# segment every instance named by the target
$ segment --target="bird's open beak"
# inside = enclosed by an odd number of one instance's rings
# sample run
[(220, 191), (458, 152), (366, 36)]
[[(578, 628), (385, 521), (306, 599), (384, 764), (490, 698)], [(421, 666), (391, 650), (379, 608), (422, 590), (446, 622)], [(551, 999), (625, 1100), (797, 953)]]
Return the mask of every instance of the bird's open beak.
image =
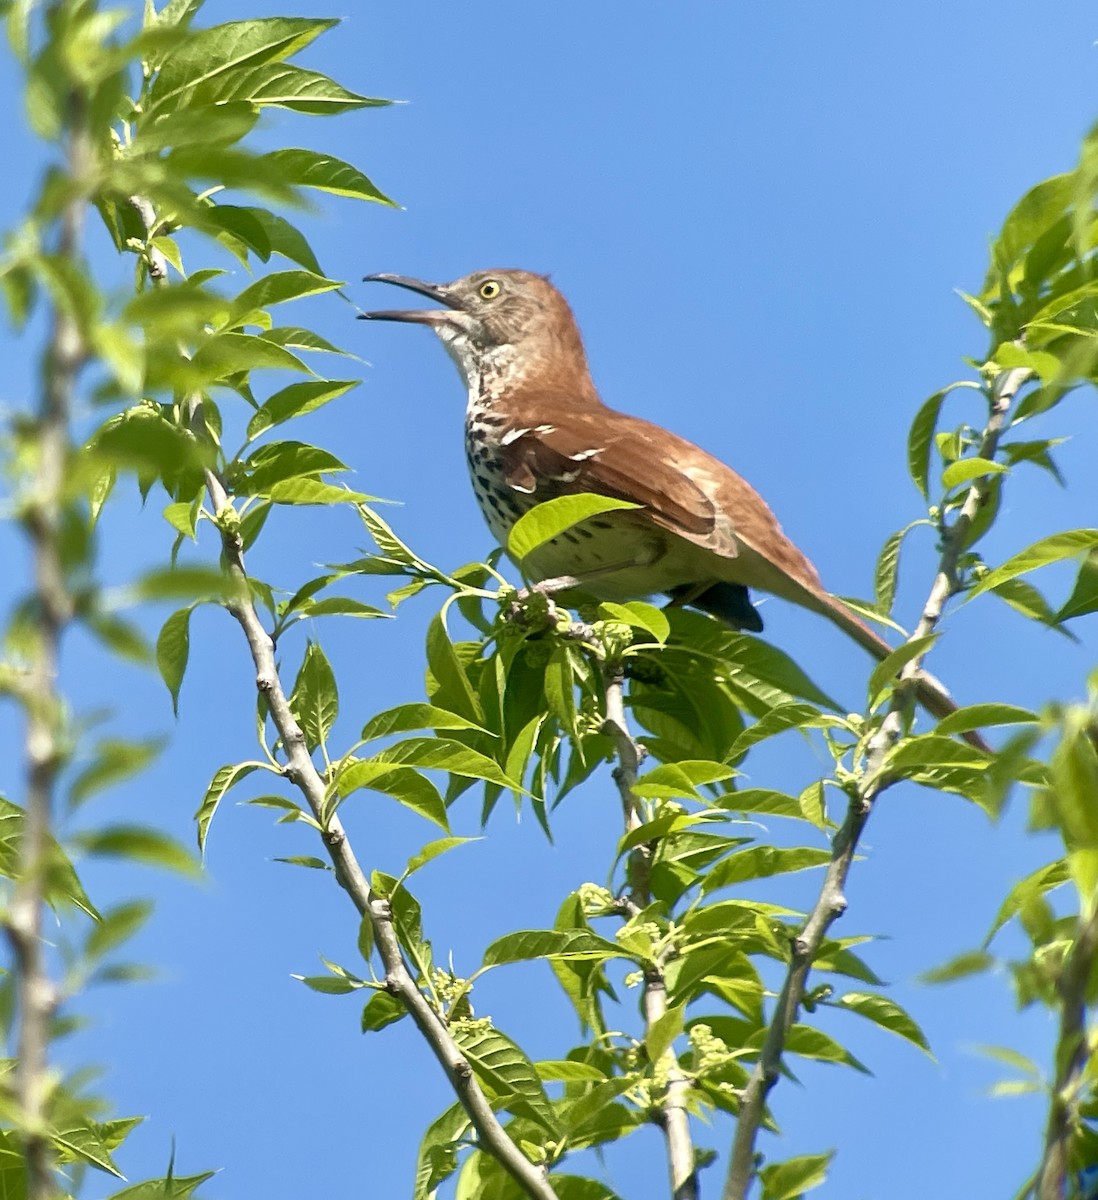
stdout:
[(396, 310), (374, 311), (360, 314), (360, 319), (397, 321), (424, 324), (435, 326), (455, 322), (455, 314), (462, 309), (462, 305), (450, 292), (447, 286), (426, 283), (412, 278), (394, 274), (382, 273), (365, 276), (363, 281), (388, 283), (407, 289), (445, 306), (442, 310), (425, 309), (417, 310)]

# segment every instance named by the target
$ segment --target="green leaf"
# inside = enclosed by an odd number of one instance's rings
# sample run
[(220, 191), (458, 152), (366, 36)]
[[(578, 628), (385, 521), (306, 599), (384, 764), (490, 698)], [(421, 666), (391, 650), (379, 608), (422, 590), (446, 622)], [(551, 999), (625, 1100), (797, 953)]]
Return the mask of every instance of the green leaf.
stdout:
[(243, 290), (232, 302), (226, 326), (231, 327), (243, 324), (254, 324), (254, 315), (272, 305), (326, 292), (344, 286), (342, 282), (329, 279), (305, 270), (289, 270), (264, 275)]
[[(1092, 716), (1086, 710), (1072, 709), (1065, 715), (1063, 733), (1052, 755), (1050, 767), (1050, 786), (1047, 793), (1069, 852), (1098, 849), (1098, 751), (1095, 747), (1091, 727)], [(1090, 897), (1084, 893), (1082, 897), (1084, 904), (1090, 903)]]
[(289, 699), (289, 706), (305, 737), (306, 745), (310, 752), (325, 743), (339, 712), (338, 692), (334, 673), (320, 646), (311, 640), (307, 645), (303, 661)]
[[(269, 261), (272, 251), (271, 241), (263, 221), (256, 215), (260, 210), (236, 205), (216, 204), (211, 201), (200, 215), (201, 226), (219, 230), (242, 243), (264, 262)], [(316, 273), (320, 273), (317, 266)]]
[(736, 776), (738, 772), (725, 764), (703, 760), (685, 760), (661, 764), (644, 773), (635, 786), (638, 795), (667, 798), (678, 797), (700, 799), (697, 787), (724, 781)]
[(949, 464), (942, 473), (942, 487), (948, 491), (961, 484), (970, 482), (975, 479), (993, 474), (1004, 474), (1009, 469), (1004, 465), (988, 459), (979, 457), (965, 457)]
[(107, 910), (102, 913), (100, 921), (93, 926), (85, 944), (85, 953), (92, 959), (100, 959), (116, 949), (141, 929), (152, 914), (153, 906), (150, 901), (136, 901)]
[(881, 995), (861, 992), (848, 992), (833, 1002), (837, 1006), (855, 1012), (887, 1030), (913, 1043), (933, 1058), (930, 1047), (923, 1032), (906, 1011), (893, 1001)]
[(649, 1061), (657, 1064), (666, 1052), (670, 1051), (676, 1038), (683, 1032), (685, 1005), (676, 1005), (669, 1008), (649, 1026), (644, 1039)]
[(262, 494), (276, 483), (294, 480), (301, 477), (314, 477), (324, 474), (345, 472), (348, 468), (344, 462), (329, 452), (314, 446), (295, 441), (280, 441), (257, 448), (242, 465), (244, 479), (234, 479), (235, 489), (239, 494)]
[[(203, 144), (225, 146), (238, 142), (248, 134), (255, 125), (259, 114), (250, 104), (223, 104), (215, 108), (203, 105), (172, 110), (168, 109), (155, 113), (152, 119), (138, 124), (134, 148), (139, 152), (148, 153), (183, 145)], [(163, 243), (169, 243), (177, 258), (179, 253), (170, 239), (157, 237), (153, 242), (163, 249)], [(180, 275), (184, 274), (181, 264), (173, 263)]]
[(111, 1195), (108, 1200), (184, 1200), (192, 1195), (203, 1184), (215, 1176), (216, 1172), (209, 1171), (193, 1176), (178, 1176), (173, 1174), (169, 1177), (145, 1181), (130, 1186)]
[(389, 101), (362, 96), (348, 90), (324, 75), (282, 62), (268, 63), (224, 73), (197, 87), (192, 104), (223, 107), (227, 103), (242, 102), (258, 106), (277, 106), (314, 115), (329, 115), (364, 107), (388, 105)]
[(1020, 578), (1003, 581), (995, 587), (992, 593), (1029, 619), (1043, 623), (1070, 639), (1074, 640), (1074, 635), (1069, 631), (1059, 626), (1057, 614), (1041, 592), (1035, 586)]
[(1039, 568), (1092, 550), (1098, 546), (1098, 529), (1079, 529), (1052, 535), (1032, 544), (980, 579), (965, 597), (965, 603), (1003, 583)]
[(463, 1027), (451, 1028), (455, 1040), (468, 1060), (481, 1084), (486, 1087), (494, 1101), (519, 1115), (528, 1116), (553, 1135), (560, 1132), (552, 1109), (533, 1064), (515, 1043), (497, 1030)]
[(195, 813), (199, 850), (204, 853), (210, 824), (222, 799), (230, 788), (264, 764), (252, 762), (223, 765), (215, 773), (199, 807)]
[(670, 624), (662, 609), (643, 601), (634, 601), (626, 604), (603, 602), (599, 607), (599, 618), (622, 622), (650, 633), (655, 641), (661, 644), (665, 643), (670, 633)]
[(381, 737), (422, 729), (472, 729), (487, 733), (482, 727), (454, 712), (425, 703), (408, 703), (382, 712), (371, 718), (363, 728), (360, 737), (365, 742)]
[(1017, 914), (1023, 913), (1046, 893), (1066, 883), (1071, 876), (1065, 859), (1059, 859), (1032, 872), (1014, 885), (1003, 902), (985, 940), (985, 945), (989, 943), (999, 929)]
[(104, 738), (96, 747), (94, 760), (73, 780), (70, 789), (70, 801), (75, 807), (97, 792), (121, 782), (147, 768), (159, 755), (164, 745), (164, 739), (156, 738), (140, 741), (131, 741), (109, 738)]
[(1098, 552), (1091, 551), (1082, 562), (1070, 597), (1056, 614), (1056, 621), (1062, 622), (1072, 618), (1098, 611)]
[(447, 837), (430, 842), (408, 860), (402, 878), (406, 879), (436, 858), (461, 845), (481, 840), (476, 837)]
[(470, 1126), (469, 1118), (460, 1104), (454, 1104), (429, 1125), (420, 1144), (414, 1185), (413, 1200), (431, 1200), (435, 1195), (439, 1184), (452, 1175), (457, 1166), (457, 1146), (465, 1136)]
[(296, 350), (307, 350), (334, 354), (344, 357), (357, 359), (357, 356), (336, 346), (331, 342), (312, 331), (298, 326), (280, 326), (259, 332), (259, 336), (278, 345)]
[(353, 166), (333, 156), (302, 148), (288, 148), (274, 151), (261, 157), (260, 161), (275, 170), (286, 183), (301, 187), (309, 187), (337, 195), (377, 202), (396, 208), (395, 203), (376, 188), (366, 175)]
[(315, 856), (292, 856), (288, 857), (277, 857), (271, 860), (289, 865), (296, 865), (310, 869), (328, 871), (332, 870), (331, 864)]
[(951, 982), (988, 971), (996, 965), (996, 959), (990, 954), (980, 951), (970, 951), (957, 956), (941, 966), (926, 972), (920, 977), (920, 982), (931, 984)]
[(361, 1022), (362, 1033), (377, 1031), (400, 1020), (407, 1015), (407, 1009), (401, 1000), (396, 996), (384, 991), (377, 991), (364, 1006)]
[(886, 540), (878, 557), (875, 570), (874, 592), (877, 608), (887, 614), (891, 614), (898, 580), (900, 556), (903, 540), (907, 533), (921, 522), (914, 522), (894, 533)]
[(201, 876), (201, 867), (194, 857), (177, 842), (164, 833), (145, 826), (117, 824), (77, 835), (73, 840), (85, 853), (97, 857), (119, 858), (169, 870), (193, 877)]
[(350, 489), (344, 486), (327, 483), (310, 477), (299, 477), (273, 483), (266, 492), (271, 502), (280, 504), (323, 505), (348, 504), (358, 505), (371, 501), (374, 497)]
[(299, 230), (284, 218), (263, 208), (254, 207), (241, 209), (245, 212), (251, 214), (262, 228), (270, 253), (276, 253), (318, 275), (324, 274), (310, 246)]
[(1076, 178), (1074, 172), (1058, 174), (1043, 180), (1025, 193), (1008, 215), (998, 236), (992, 246), (992, 260), (1005, 276), (1013, 266), (1019, 262), (1024, 252), (1036, 242), (1038, 238), (1058, 222), (1075, 197)]
[(867, 687), (869, 708), (875, 708), (879, 702), (885, 689), (892, 683), (908, 663), (926, 654), (938, 638), (938, 634), (929, 634), (922, 637), (912, 638), (895, 649), (873, 669)]
[(759, 1172), (763, 1187), (763, 1200), (796, 1200), (806, 1192), (820, 1185), (825, 1181), (834, 1152), (823, 1154), (809, 1155), (792, 1158), (780, 1163), (762, 1167)]
[(436, 615), (430, 623), (426, 643), (426, 652), (428, 667), (435, 685), (430, 697), (435, 705), (456, 713), (478, 726), (484, 726), (485, 717), (479, 700), (455, 651), (441, 616)]
[(328, 975), (322, 976), (311, 976), (291, 975), (312, 990), (322, 994), (335, 995), (343, 995), (348, 994), (359, 989), (363, 985), (345, 977)]
[(391, 796), (407, 808), (431, 821), (445, 831), (450, 831), (445, 804), (435, 785), (411, 767), (370, 760), (352, 762), (340, 772), (337, 781), (338, 792), (342, 800), (359, 788), (366, 788)]
[(149, 572), (133, 586), (137, 600), (145, 602), (182, 599), (199, 601), (225, 599), (231, 589), (231, 583), (227, 575), (216, 569), (197, 566), (181, 566), (168, 569), (157, 569)]
[(1035, 723), (1038, 719), (1037, 715), (1029, 710), (1013, 705), (1000, 703), (984, 703), (964, 707), (952, 712), (938, 723), (935, 732), (939, 734), (955, 734), (992, 726)]
[(789, 729), (802, 728), (816, 722), (821, 714), (815, 706), (801, 703), (779, 705), (767, 713), (742, 733), (733, 744), (728, 755), (730, 761), (736, 761), (754, 745), (766, 739)]
[(272, 395), (253, 415), (247, 427), (247, 438), (252, 441), (268, 430), (291, 419), (316, 410), (354, 388), (360, 381), (315, 380), (292, 384)]
[(924, 498), (929, 498), (929, 470), (930, 454), (943, 403), (950, 392), (958, 388), (973, 388), (980, 390), (978, 385), (969, 381), (961, 381), (933, 394), (921, 407), (913, 420), (908, 437), (908, 467), (912, 478)]
[(163, 106), (174, 98), (203, 84), (210, 88), (216, 80), (238, 76), (242, 69), (292, 56), (338, 22), (300, 18), (268, 18), (230, 22), (191, 34), (165, 59), (149, 93), (149, 108)]
[(379, 610), (375, 607), (349, 597), (332, 596), (319, 600), (307, 600), (300, 605), (299, 612), (301, 618), (312, 618), (330, 615), (341, 615), (369, 619), (393, 619), (393, 614)]
[(989, 1045), (980, 1045), (975, 1048), (986, 1056), (1013, 1068), (1035, 1080), (1040, 1080), (1044, 1077), (1041, 1068), (1029, 1058), (1008, 1047)]
[(506, 934), (492, 942), (485, 951), (482, 966), (488, 968), (515, 962), (548, 959), (563, 961), (601, 961), (611, 958), (631, 957), (616, 943), (608, 941), (587, 930), (525, 930)]
[(796, 797), (772, 789), (750, 788), (726, 792), (714, 801), (723, 809), (735, 812), (754, 812), (767, 815), (801, 818), (803, 814), (799, 801)]
[(188, 606), (174, 612), (161, 627), (156, 646), (156, 660), (159, 671), (172, 697), (173, 714), (178, 717), (178, 699), (189, 656), (189, 624), (193, 606)]
[(519, 563), (536, 548), (552, 540), (571, 527), (591, 517), (612, 511), (634, 509), (641, 506), (632, 502), (586, 493), (558, 497), (535, 506), (516, 521), (508, 537), (507, 553)]
[(421, 769), (434, 769), (469, 778), (484, 780), (512, 790), (523, 790), (518, 783), (510, 779), (495, 760), (458, 742), (441, 738), (422, 737), (406, 739), (380, 751), (372, 758), (374, 762), (415, 766)]
[(704, 894), (745, 881), (773, 876), (777, 874), (795, 872), (823, 865), (829, 862), (832, 856), (829, 851), (806, 847), (790, 848), (760, 845), (735, 853), (716, 865), (702, 881), (701, 889)]
[(180, 370), (180, 383), (193, 390), (198, 390), (237, 374), (260, 369), (291, 370), (312, 375), (312, 371), (295, 355), (275, 344), (249, 334), (230, 332), (217, 332), (209, 335), (201, 342), (191, 359)]

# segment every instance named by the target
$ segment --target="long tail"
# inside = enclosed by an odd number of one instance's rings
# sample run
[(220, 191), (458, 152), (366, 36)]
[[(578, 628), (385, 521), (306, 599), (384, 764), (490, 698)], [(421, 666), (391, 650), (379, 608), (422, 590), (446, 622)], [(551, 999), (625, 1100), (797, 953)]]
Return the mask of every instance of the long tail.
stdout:
[[(820, 603), (819, 611), (879, 660), (883, 660), (894, 649), (880, 635), (848, 609), (842, 602), (826, 593), (816, 596)], [(943, 684), (927, 672), (921, 671), (916, 684), (916, 695), (919, 702), (932, 716), (941, 719), (956, 711), (958, 707)], [(993, 753), (992, 748), (977, 731), (968, 731), (962, 734), (966, 742), (985, 753)]]

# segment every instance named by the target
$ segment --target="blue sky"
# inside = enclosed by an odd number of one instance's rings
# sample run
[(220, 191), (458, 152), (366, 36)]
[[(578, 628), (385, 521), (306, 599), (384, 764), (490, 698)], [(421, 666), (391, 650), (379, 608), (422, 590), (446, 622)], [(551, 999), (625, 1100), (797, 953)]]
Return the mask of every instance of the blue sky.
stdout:
[[(988, 240), (1013, 202), (1031, 183), (1073, 165), (1081, 137), (1098, 115), (1098, 21), (1090, 4), (847, 2), (569, 4), (396, 1), (358, 6), (301, 61), (359, 91), (409, 102), (327, 122), (283, 119), (269, 136), (353, 160), (404, 207), (393, 211), (327, 199), (304, 223), (322, 264), (365, 307), (392, 305), (392, 295), (352, 281), (379, 270), (444, 280), (487, 265), (547, 270), (574, 305), (604, 399), (698, 441), (753, 481), (836, 593), (867, 596), (880, 543), (923, 511), (904, 470), (905, 433), (918, 403), (986, 351), (984, 333), (952, 291), (979, 289)], [(66, 1060), (103, 1062), (118, 1111), (151, 1114), (122, 1162), (133, 1179), (162, 1170), (174, 1137), (179, 1171), (223, 1167), (209, 1195), (407, 1194), (419, 1133), (450, 1101), (441, 1073), (406, 1023), (364, 1040), (356, 1000), (316, 996), (289, 977), (319, 971), (318, 953), (355, 967), (353, 913), (327, 877), (270, 862), (275, 855), (314, 853), (303, 830), (273, 829), (265, 812), (227, 804), (213, 828), (206, 881), (199, 886), (93, 863), (88, 879), (102, 901), (156, 891), (159, 909), (135, 950), (163, 971), (159, 983), (88, 996), (93, 1026), (65, 1049)], [(1035, 1101), (990, 1101), (983, 1092), (1000, 1074), (973, 1047), (1001, 1043), (1047, 1063), (1053, 1028), (1042, 1013), (1015, 1014), (1005, 977), (938, 990), (917, 984), (918, 974), (979, 943), (1011, 881), (1056, 852), (1027, 834), (1020, 803), (995, 828), (958, 798), (896, 788), (872, 817), (840, 932), (880, 934), (867, 957), (929, 1034), (938, 1062), (852, 1018), (832, 1028), (876, 1074), (797, 1064), (803, 1089), (783, 1082), (773, 1097), (783, 1134), (765, 1147), (774, 1158), (838, 1147), (832, 1178), (818, 1194), (856, 1200), (1012, 1194), (1037, 1162), (1043, 1108)], [(360, 490), (404, 502), (390, 516), (407, 542), (444, 567), (483, 557), (491, 545), (464, 475), (461, 384), (425, 330), (354, 324), (347, 306), (332, 298), (302, 306), (302, 320), (370, 361), (363, 386), (310, 419), (309, 435), (353, 465)], [(254, 686), (240, 632), (223, 613), (200, 613), (177, 726), (159, 679), (105, 662), (77, 636), (70, 641), (64, 682), (79, 708), (112, 707), (119, 725), (174, 737), (156, 769), (91, 809), (89, 819), (148, 819), (192, 840), (191, 814), (216, 767), (252, 755)], [(485, 944), (509, 928), (547, 926), (568, 890), (604, 876), (617, 834), (617, 798), (607, 776), (565, 801), (554, 846), (501, 810), (485, 839), (424, 870), (419, 888), (436, 951), (453, 948), (458, 971), (475, 967)], [(932, 666), (963, 701), (998, 698), (1030, 706), (1080, 695), (1095, 658), (1095, 618), (1077, 625), (1078, 646), (985, 601), (953, 615)], [(1068, 491), (1037, 474), (1013, 479), (985, 555), (996, 562), (1048, 532), (1093, 523), (1097, 422), (1092, 395), (1077, 394), (1026, 436), (1070, 436), (1062, 456)], [(330, 622), (318, 631), (339, 672), (348, 740), (370, 712), (422, 696), (422, 641), (434, 603), (430, 594), (401, 610), (398, 622)], [(473, 999), (535, 1057), (555, 1057), (575, 1036), (547, 971), (535, 965), (489, 976)], [(767, 601), (767, 632), (829, 692), (859, 709), (868, 665), (860, 651), (820, 619)], [(250, 564), (263, 577), (291, 586), (313, 563), (349, 558), (364, 539), (351, 516), (293, 511)], [(361, 859), (393, 872), (427, 835), (423, 827), (375, 796), (346, 814)], [(169, 537), (155, 504), (123, 506), (101, 552), (104, 577), (120, 583), (163, 554)], [(798, 791), (823, 764), (794, 734), (751, 760), (752, 783)], [(654, 1129), (606, 1156), (609, 1179), (625, 1196), (649, 1196), (663, 1161)], [(43, 163), (22, 127), (8, 132), (0, 220), (11, 225)], [(905, 557), (898, 617), (913, 623), (935, 561), (929, 536)], [(28, 350), (2, 331), (4, 408), (28, 403)], [(20, 798), (12, 766), (19, 730), (8, 708), (0, 716), (1, 783)], [(702, 1187), (718, 1192), (731, 1131), (722, 1123), (698, 1139), (722, 1152)], [(211, 23), (274, 11), (210, 0), (202, 16)], [(797, 876), (769, 898), (808, 905), (817, 881)], [(9, 69), (0, 78), (5, 112), (21, 112)], [(455, 832), (476, 833), (472, 798), (457, 810)], [(96, 253), (119, 292), (129, 270)], [(22, 551), (6, 539), (0, 549), (22, 571)], [(333, 15), (308, 2), (283, 13)], [(282, 648), (292, 670), (301, 646)]]

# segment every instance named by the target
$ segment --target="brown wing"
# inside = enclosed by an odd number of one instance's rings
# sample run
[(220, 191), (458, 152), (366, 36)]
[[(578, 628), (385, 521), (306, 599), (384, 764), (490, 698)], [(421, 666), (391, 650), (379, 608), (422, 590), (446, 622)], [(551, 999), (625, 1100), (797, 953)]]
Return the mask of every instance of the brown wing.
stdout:
[[(500, 452), (509, 486), (543, 500), (558, 495), (588, 492), (631, 501), (643, 506), (649, 519), (672, 533), (729, 557), (738, 553), (735, 541), (711, 495), (679, 466), (680, 453), (667, 453), (685, 446), (697, 454), (704, 453), (649, 423), (605, 409), (568, 413), (568, 421), (537, 420), (537, 407), (516, 413), (516, 419), (502, 436)], [(710, 460), (715, 468), (728, 471), (715, 460)]]
[(822, 611), (835, 607), (814, 566), (787, 537), (766, 502), (741, 476), (698, 446), (654, 424), (587, 401), (574, 406), (558, 398), (527, 392), (512, 409), (503, 447), (504, 465), (510, 486), (544, 500), (559, 494), (589, 492), (630, 500), (643, 506), (649, 519), (661, 527), (725, 560), (724, 569), (714, 562), (713, 577), (760, 588)]

